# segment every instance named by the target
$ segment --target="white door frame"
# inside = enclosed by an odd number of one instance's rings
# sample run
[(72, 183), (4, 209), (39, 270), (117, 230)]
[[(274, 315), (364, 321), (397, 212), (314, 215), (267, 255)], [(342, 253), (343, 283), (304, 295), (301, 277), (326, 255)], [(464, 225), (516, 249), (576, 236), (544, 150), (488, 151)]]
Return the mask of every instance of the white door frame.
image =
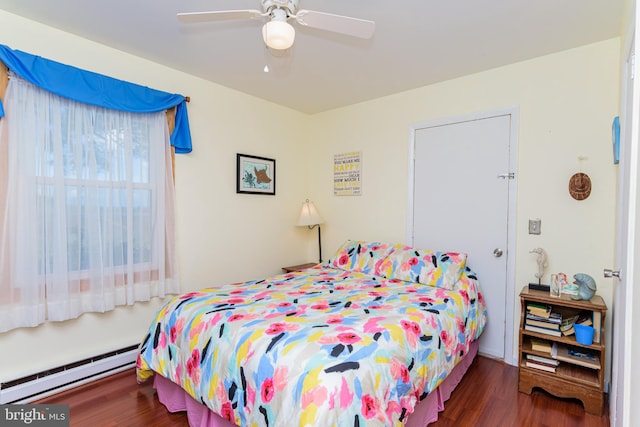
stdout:
[(407, 241), (409, 245), (413, 245), (413, 215), (414, 175), (415, 135), (417, 130), (428, 127), (440, 126), (509, 115), (511, 116), (509, 164), (509, 170), (503, 173), (514, 173), (514, 178), (508, 180), (508, 188), (507, 243), (508, 247), (506, 264), (507, 268), (507, 279), (505, 301), (505, 316), (504, 359), (506, 363), (516, 366), (518, 362), (514, 348), (514, 337), (515, 333), (514, 314), (516, 306), (515, 295), (515, 288), (516, 218), (517, 172), (517, 143), (519, 110), (516, 106), (502, 109), (431, 120), (410, 125), (409, 138), (409, 147), (407, 229), (406, 228)]

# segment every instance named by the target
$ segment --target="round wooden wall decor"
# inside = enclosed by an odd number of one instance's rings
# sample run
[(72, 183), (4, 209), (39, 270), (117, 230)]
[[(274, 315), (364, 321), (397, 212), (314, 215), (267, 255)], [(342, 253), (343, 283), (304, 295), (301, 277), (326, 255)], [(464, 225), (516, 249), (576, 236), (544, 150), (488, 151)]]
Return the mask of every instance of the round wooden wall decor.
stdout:
[(589, 197), (591, 190), (591, 181), (588, 175), (581, 173), (576, 173), (570, 178), (569, 185), (569, 192), (572, 197), (576, 200), (583, 200)]

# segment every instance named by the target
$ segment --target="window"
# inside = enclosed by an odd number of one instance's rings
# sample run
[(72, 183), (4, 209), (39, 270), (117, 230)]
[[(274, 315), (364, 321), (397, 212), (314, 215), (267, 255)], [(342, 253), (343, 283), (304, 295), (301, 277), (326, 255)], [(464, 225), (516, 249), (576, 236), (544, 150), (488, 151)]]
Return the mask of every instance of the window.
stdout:
[(85, 312), (110, 310), (117, 306), (178, 292), (174, 255), (172, 157), (166, 113), (132, 113), (88, 105), (52, 94), (16, 76), (12, 76), (3, 101), (6, 115), (0, 122), (0, 153), (6, 154), (7, 166), (0, 177), (0, 282), (0, 332), (20, 326), (33, 326), (48, 320), (63, 320), (76, 317)]

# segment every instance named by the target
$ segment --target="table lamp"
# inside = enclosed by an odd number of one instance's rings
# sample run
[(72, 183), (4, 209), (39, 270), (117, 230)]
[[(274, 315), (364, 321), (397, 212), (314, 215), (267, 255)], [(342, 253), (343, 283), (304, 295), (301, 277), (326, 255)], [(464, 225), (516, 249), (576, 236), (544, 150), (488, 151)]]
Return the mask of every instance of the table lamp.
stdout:
[(306, 226), (311, 229), (318, 227), (319, 260), (322, 264), (321, 231), (320, 224), (324, 223), (323, 219), (318, 212), (313, 203), (306, 199), (302, 206), (298, 220), (295, 226)]

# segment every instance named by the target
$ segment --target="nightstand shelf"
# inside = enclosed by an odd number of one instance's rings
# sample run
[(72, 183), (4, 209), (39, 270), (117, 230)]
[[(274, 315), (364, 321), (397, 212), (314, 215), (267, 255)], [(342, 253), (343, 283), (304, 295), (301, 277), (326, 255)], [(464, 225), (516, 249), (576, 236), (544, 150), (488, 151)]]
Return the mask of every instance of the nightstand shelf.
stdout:
[(302, 270), (316, 266), (319, 263), (315, 263), (311, 262), (313, 263), (308, 263), (297, 265), (285, 267), (282, 267), (282, 270), (288, 273)]
[[(576, 398), (582, 402), (587, 412), (598, 415), (602, 414), (604, 403), (605, 340), (604, 320), (607, 308), (601, 297), (596, 295), (590, 301), (572, 300), (567, 294), (557, 298), (551, 297), (548, 292), (532, 290), (525, 286), (520, 293), (521, 305), (521, 317), (519, 337), (519, 391), (530, 394), (536, 386), (556, 396), (564, 398)], [(577, 342), (574, 335), (557, 337), (552, 335), (525, 330), (527, 305), (532, 303), (551, 306), (553, 311), (573, 310), (583, 312), (591, 312), (593, 318), (600, 318), (599, 324), (593, 326), (599, 327), (596, 342), (591, 345), (584, 345)], [(561, 356), (560, 351), (555, 355), (546, 351), (540, 351), (532, 349), (532, 340), (537, 340), (557, 349), (573, 348), (591, 354), (595, 360), (578, 360)], [(530, 357), (539, 357), (556, 360), (557, 366), (554, 373), (526, 365)]]

